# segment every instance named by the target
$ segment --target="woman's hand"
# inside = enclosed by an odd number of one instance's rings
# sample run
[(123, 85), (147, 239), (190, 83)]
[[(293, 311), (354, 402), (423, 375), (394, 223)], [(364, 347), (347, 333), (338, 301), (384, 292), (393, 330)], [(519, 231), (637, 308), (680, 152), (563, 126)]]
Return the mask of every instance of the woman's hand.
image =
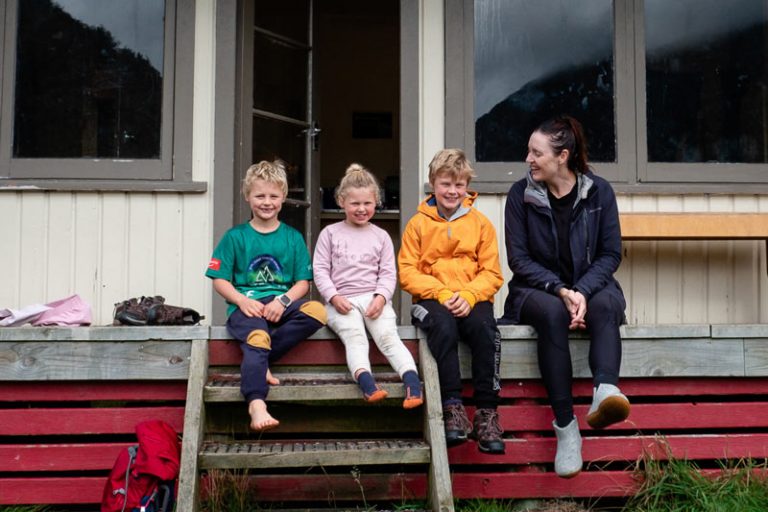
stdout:
[(341, 295), (337, 294), (331, 298), (330, 302), (338, 313), (345, 315), (349, 313), (353, 308), (352, 304), (345, 297)]
[(384, 305), (386, 304), (386, 300), (384, 296), (377, 294), (375, 294), (373, 298), (370, 302), (365, 312), (365, 316), (372, 319), (375, 319), (379, 317), (383, 310)]
[(561, 298), (564, 302), (569, 312), (571, 318), (571, 322), (569, 326), (569, 330), (582, 329), (586, 328), (585, 317), (587, 310), (587, 303), (586, 298), (581, 292), (572, 290), (566, 288), (562, 288), (559, 293)]

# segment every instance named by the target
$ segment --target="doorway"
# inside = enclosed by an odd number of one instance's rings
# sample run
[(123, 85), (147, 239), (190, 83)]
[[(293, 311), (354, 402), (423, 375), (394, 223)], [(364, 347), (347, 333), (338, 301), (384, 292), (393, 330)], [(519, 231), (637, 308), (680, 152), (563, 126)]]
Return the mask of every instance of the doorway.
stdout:
[(239, 4), (238, 84), (237, 109), (239, 116), (233, 197), (235, 224), (247, 221), (251, 214), (241, 197), (240, 184), (249, 165), (264, 159), (283, 159), (288, 172), (289, 196), (279, 218), (304, 234), (311, 252), (321, 227), (344, 219), (333, 198), (333, 191), (350, 163), (357, 162), (368, 168), (380, 181), (383, 202), (373, 221), (391, 234), (397, 252), (400, 235), (400, 0), (283, 0), (279, 3), (244, 0)]

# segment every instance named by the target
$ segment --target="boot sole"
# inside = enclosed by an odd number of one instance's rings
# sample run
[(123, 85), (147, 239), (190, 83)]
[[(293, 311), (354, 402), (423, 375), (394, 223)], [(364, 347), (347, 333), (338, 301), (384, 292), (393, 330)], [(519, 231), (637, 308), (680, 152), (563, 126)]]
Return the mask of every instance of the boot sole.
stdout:
[(562, 475), (561, 474), (557, 474), (558, 477), (565, 479), (571, 479), (577, 476), (581, 471), (581, 469), (578, 470), (574, 472)]
[(451, 438), (450, 436), (446, 435), (446, 445), (450, 447), (465, 443), (468, 439), (468, 437), (465, 432), (465, 434), (456, 436)]
[(626, 398), (619, 396), (609, 396), (601, 402), (597, 410), (587, 416), (587, 422), (592, 429), (602, 429), (610, 425), (623, 421), (629, 416), (630, 410), (630, 403)]
[(502, 447), (500, 450), (496, 450), (483, 447), (478, 441), (477, 446), (478, 446), (478, 450), (484, 453), (496, 455), (500, 455), (505, 454), (505, 448)]

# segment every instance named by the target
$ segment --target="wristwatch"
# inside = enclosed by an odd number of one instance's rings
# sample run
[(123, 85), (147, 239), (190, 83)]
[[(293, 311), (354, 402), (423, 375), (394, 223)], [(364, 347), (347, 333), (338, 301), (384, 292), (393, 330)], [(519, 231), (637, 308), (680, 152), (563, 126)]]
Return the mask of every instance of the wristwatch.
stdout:
[(289, 297), (285, 294), (283, 294), (276, 297), (276, 299), (286, 308), (288, 308), (292, 303), (293, 302), (290, 297)]

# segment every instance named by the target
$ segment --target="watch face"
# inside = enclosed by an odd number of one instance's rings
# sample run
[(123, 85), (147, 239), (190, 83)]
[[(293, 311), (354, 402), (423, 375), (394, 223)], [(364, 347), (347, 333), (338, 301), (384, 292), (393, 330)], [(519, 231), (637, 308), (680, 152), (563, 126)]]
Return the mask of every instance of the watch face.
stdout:
[(284, 295), (277, 297), (281, 304), (287, 307), (289, 306), (291, 302), (290, 298)]

